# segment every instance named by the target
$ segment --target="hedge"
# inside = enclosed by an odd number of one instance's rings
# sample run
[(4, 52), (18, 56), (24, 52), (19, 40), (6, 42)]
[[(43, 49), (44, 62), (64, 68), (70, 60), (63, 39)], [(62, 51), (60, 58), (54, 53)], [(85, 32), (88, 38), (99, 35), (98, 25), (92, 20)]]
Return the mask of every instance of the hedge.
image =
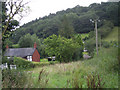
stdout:
[(26, 61), (28, 60), (18, 57), (14, 57), (14, 64), (18, 67), (16, 68), (25, 69), (30, 68), (34, 68), (36, 66), (30, 61)]
[(18, 67), (16, 68), (23, 69), (34, 68), (35, 67), (44, 66), (53, 64), (58, 63), (58, 61), (54, 61), (46, 62), (32, 62), (22, 58), (18, 57), (14, 57), (14, 64)]

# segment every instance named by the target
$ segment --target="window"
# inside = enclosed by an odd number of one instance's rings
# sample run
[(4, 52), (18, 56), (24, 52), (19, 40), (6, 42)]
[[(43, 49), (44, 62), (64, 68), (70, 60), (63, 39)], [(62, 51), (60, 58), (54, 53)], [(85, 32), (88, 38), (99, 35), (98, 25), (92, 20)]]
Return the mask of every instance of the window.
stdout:
[(27, 56), (27, 60), (29, 61), (32, 61), (32, 56)]
[(32, 56), (30, 56), (30, 61), (32, 61)]
[(6, 57), (9, 59), (10, 59), (10, 57)]

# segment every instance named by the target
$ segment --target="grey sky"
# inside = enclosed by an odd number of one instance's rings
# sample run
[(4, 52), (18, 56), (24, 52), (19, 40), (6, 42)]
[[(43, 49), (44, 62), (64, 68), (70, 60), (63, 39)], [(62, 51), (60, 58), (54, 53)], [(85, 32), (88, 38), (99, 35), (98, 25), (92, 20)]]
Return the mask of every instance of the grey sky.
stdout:
[(28, 22), (36, 19), (37, 18), (42, 17), (46, 15), (49, 15), (51, 13), (56, 13), (57, 11), (66, 10), (68, 8), (72, 8), (76, 6), (77, 5), (84, 6), (88, 6), (93, 3), (99, 3), (109, 1), (107, 0), (29, 0), (31, 1), (28, 5), (30, 6), (31, 10), (30, 14), (22, 19), (20, 23), (20, 25), (21, 25)]

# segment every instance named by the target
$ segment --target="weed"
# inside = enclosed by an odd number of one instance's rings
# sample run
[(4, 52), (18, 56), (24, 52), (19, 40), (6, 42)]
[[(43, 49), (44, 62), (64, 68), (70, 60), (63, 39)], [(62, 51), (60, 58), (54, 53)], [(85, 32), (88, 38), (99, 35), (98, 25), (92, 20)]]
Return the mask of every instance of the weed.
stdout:
[(46, 87), (46, 86), (48, 83), (49, 79), (47, 79), (48, 73), (47, 74), (43, 68), (39, 73), (38, 80), (38, 87), (42, 88), (40, 87)]
[(88, 75), (87, 78), (87, 87), (90, 88), (103, 88), (104, 84), (106, 83), (104, 82), (102, 82), (102, 77), (101, 79), (99, 75)]
[(27, 79), (28, 74), (27, 76), (26, 73), (19, 70), (3, 70), (2, 73), (2, 87), (5, 88), (17, 88), (24, 87), (24, 86), (28, 80)]

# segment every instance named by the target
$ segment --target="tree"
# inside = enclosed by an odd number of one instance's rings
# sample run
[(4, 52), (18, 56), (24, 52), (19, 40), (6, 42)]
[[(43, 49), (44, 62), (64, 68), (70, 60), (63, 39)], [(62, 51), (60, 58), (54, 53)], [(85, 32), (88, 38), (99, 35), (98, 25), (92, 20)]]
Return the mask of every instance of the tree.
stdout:
[(98, 30), (98, 34), (101, 36), (101, 40), (103, 38), (110, 33), (114, 26), (112, 22), (107, 20), (104, 20), (103, 22), (103, 26), (101, 26)]
[(48, 55), (45, 54), (45, 49), (46, 47), (43, 43), (43, 39), (39, 39), (36, 34), (30, 35), (31, 34), (27, 34), (23, 36), (19, 39), (18, 45), (19, 43), (19, 47), (23, 48), (32, 47), (33, 49), (35, 41), (37, 45), (37, 49), (40, 54), (41, 57), (44, 58)]
[(32, 43), (31, 35), (29, 34), (26, 35), (21, 37), (18, 43), (21, 48), (22, 48), (25, 47), (23, 48), (28, 47), (32, 47), (33, 41)]
[(44, 45), (46, 45), (45, 51), (48, 55), (49, 56), (54, 56), (55, 55), (56, 56), (56, 60), (60, 61), (61, 62), (67, 62), (72, 61), (72, 58), (77, 49), (81, 48), (82, 46), (80, 42), (75, 41), (71, 38), (72, 39), (68, 39), (64, 37), (59, 36), (61, 35), (58, 36), (53, 34), (54, 35), (47, 37), (49, 38), (44, 39)]
[(70, 23), (67, 17), (66, 16), (65, 14), (62, 19), (62, 21), (59, 32), (60, 35), (65, 37), (66, 38), (71, 38), (72, 37), (74, 33), (74, 29)]
[(3, 12), (2, 17), (3, 17), (2, 22), (2, 35), (3, 41), (4, 39), (9, 37), (12, 31), (14, 31), (15, 27), (17, 27), (19, 24), (19, 22), (13, 18), (17, 17), (15, 16), (19, 16), (20, 21), (21, 20), (23, 16), (24, 10), (25, 12), (29, 10), (30, 9), (26, 9), (25, 5), (26, 7), (26, 3), (27, 5), (28, 3), (29, 2), (23, 3), (23, 0), (7, 0), (6, 2), (2, 2), (2, 9), (3, 7), (2, 12)]
[(1, 2), (0, 3), (2, 3), (2, 16), (1, 14), (2, 18), (2, 35), (0, 35), (0, 41), (1, 39), (3, 43), (2, 44), (3, 48), (2, 49), (4, 53), (5, 47), (5, 42), (4, 44), (5, 39), (9, 38), (13, 33), (18, 25), (19, 25), (19, 21), (14, 19), (16, 18), (14, 17), (19, 16), (20, 18), (19, 19), (21, 20), (23, 16), (23, 13), (29, 10), (30, 9), (26, 9), (26, 7), (25, 7), (28, 2), (27, 3), (23, 3), (23, 0), (6, 0), (6, 2)]

